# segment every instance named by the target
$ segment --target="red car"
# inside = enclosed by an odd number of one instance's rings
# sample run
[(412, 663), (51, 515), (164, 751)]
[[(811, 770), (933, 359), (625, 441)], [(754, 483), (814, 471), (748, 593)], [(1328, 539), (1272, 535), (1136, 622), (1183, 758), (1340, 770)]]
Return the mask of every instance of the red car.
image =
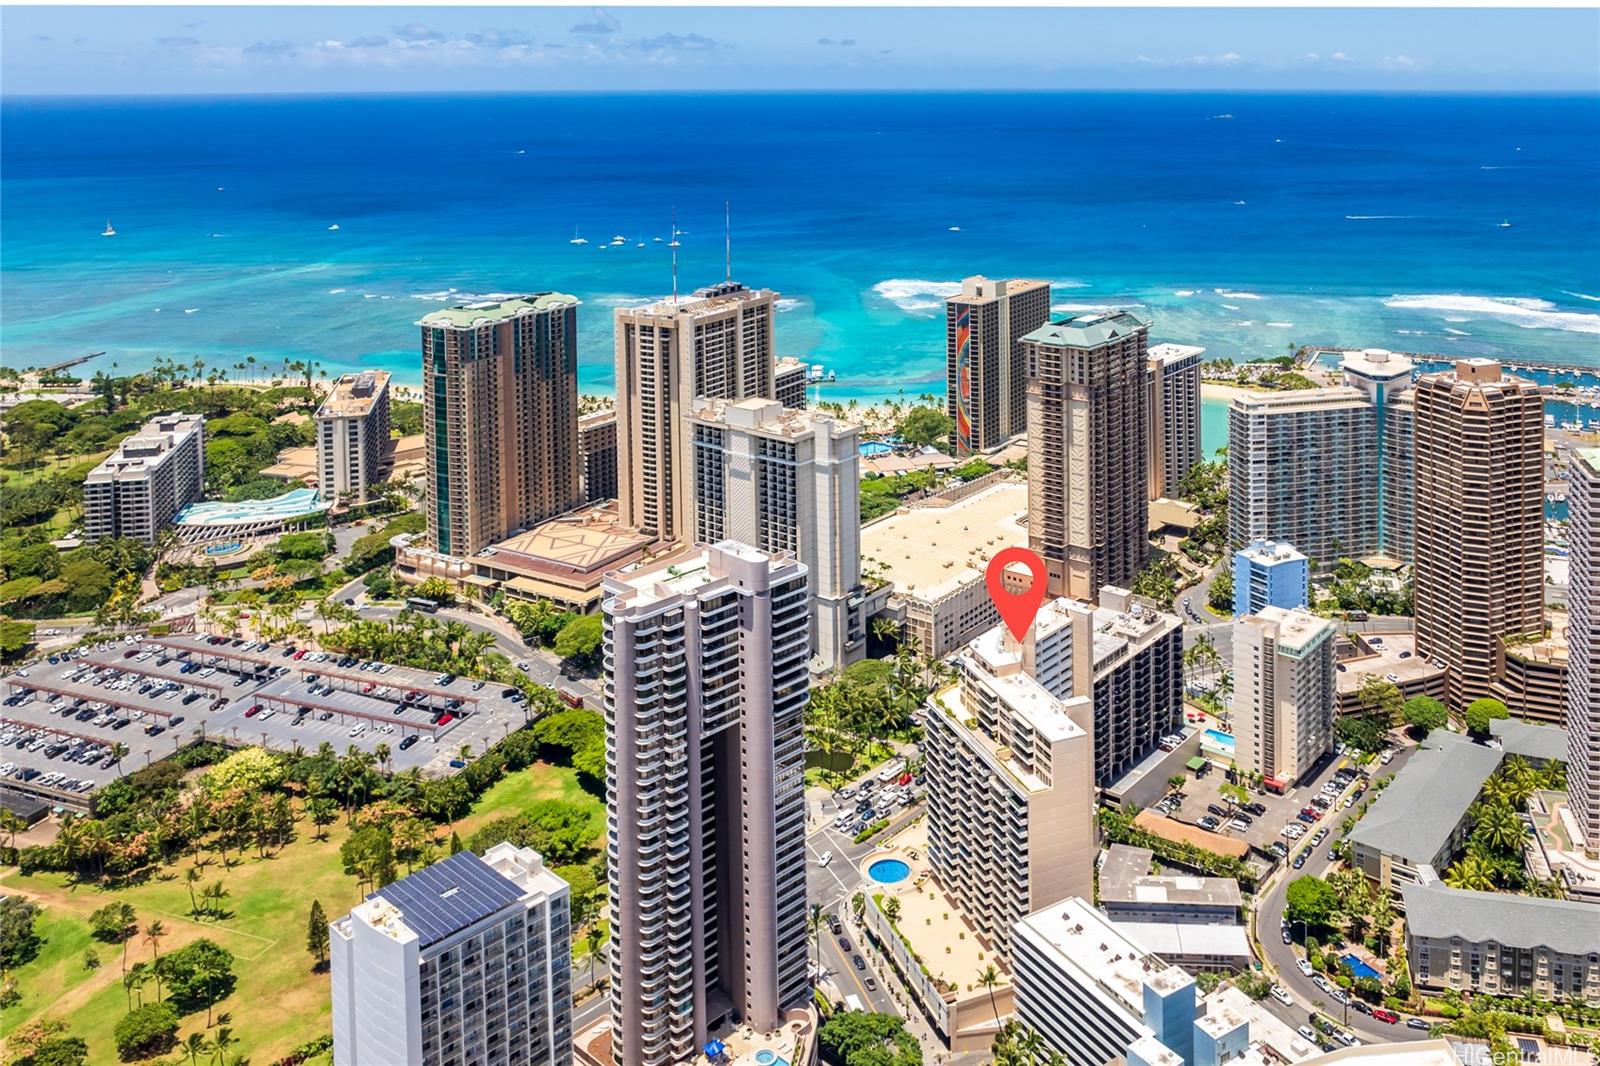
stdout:
[(303, 650), (296, 651), (292, 658), (297, 661), (302, 659), (305, 655), (307, 651)]
[(454, 720), (454, 716), (449, 713), (443, 713), (440, 717), (436, 725), (444, 725)]
[(1387, 1009), (1379, 1008), (1375, 1008), (1372, 1012), (1372, 1016), (1378, 1020), (1390, 1024), (1396, 1024), (1399, 1020), (1399, 1015), (1394, 1012)]
[(245, 717), (252, 717), (262, 710), (262, 705), (259, 704), (255, 704), (245, 711)]
[(1313, 807), (1308, 807), (1302, 809), (1301, 813), (1315, 820), (1320, 820), (1323, 816), (1323, 812)]

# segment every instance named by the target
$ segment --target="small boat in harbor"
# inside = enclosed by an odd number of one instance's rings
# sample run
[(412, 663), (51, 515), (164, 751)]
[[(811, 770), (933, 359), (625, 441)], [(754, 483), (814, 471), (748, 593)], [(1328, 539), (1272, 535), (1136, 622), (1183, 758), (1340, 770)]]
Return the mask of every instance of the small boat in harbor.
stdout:
[(580, 237), (578, 229), (575, 225), (573, 238), (569, 240), (569, 244), (576, 245), (585, 245), (588, 243), (587, 239)]
[(341, 227), (338, 223), (334, 223), (329, 226), (328, 229), (329, 232), (335, 232), (339, 231)]
[(103, 237), (114, 237), (118, 235), (112, 224), (111, 220), (107, 219), (105, 227), (101, 235)]
[(1508, 221), (1510, 220), (1503, 220), (1499, 225), (1498, 223), (1498, 228), (1512, 228), (1513, 224)]

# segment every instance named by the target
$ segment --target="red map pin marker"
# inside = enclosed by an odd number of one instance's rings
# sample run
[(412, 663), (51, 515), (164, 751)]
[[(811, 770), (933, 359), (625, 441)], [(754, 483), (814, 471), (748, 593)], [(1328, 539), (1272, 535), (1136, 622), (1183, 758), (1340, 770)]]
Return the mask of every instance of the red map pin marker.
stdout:
[[(991, 599), (1009, 630), (1018, 641), (1023, 641), (1041, 606), (1046, 593), (1047, 573), (1045, 563), (1039, 555), (1024, 547), (1014, 546), (1002, 550), (991, 559), (986, 570), (986, 583)], [(1006, 569), (1012, 563), (1022, 563), (1031, 575), (1031, 585), (1019, 592), (1012, 592), (1006, 586)]]

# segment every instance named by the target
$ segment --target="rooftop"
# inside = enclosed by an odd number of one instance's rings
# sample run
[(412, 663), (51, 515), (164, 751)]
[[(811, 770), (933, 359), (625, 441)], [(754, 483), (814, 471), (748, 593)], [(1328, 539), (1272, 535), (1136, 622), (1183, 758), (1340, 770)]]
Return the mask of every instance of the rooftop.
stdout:
[(1595, 476), (1600, 477), (1600, 448), (1587, 448), (1575, 449), (1573, 454), (1577, 460), (1585, 464)]
[[(1109, 995), (1122, 1010), (1142, 1020), (1144, 1012), (1143, 985), (1169, 969), (1167, 964), (1134, 940), (1127, 931), (1080, 898), (1069, 898), (1024, 917), (1017, 925), (1017, 935), (1027, 935), (1035, 943), (1052, 951), (1056, 966), (1077, 971), (1084, 982), (1093, 984)], [(1180, 969), (1174, 968), (1173, 980), (1193, 980)]]
[(960, 500), (940, 506), (935, 505), (907, 508), (861, 528), (861, 557), (882, 563), (898, 593), (930, 602), (939, 600), (971, 582), (982, 582), (989, 558), (1004, 547), (1026, 545), (1027, 486), (1019, 481), (1002, 481)]
[(1251, 953), (1246, 929), (1239, 925), (1163, 922), (1143, 922), (1117, 921), (1116, 925), (1149, 950), (1161, 956), (1218, 956), (1248, 959)]
[(124, 476), (140, 477), (165, 463), (181, 441), (194, 433), (203, 431), (204, 415), (171, 413), (157, 416), (141, 427), (137, 433), (124, 439), (116, 450), (87, 474), (87, 482), (114, 481)]
[(805, 409), (788, 409), (776, 400), (755, 397), (738, 400), (702, 398), (695, 400), (691, 417), (699, 421), (720, 423), (728, 426), (792, 440), (815, 434), (840, 439), (859, 435), (860, 429), (858, 425)]
[(1093, 348), (1118, 340), (1149, 327), (1150, 320), (1132, 312), (1119, 311), (1108, 313), (1091, 313), (1068, 316), (1061, 321), (1048, 324), (1033, 331), (1023, 338), (1024, 342), (1071, 348)]
[(1445, 847), (1455, 829), (1501, 761), (1502, 752), (1476, 744), (1459, 734), (1435, 731), (1429, 735), (1349, 835), (1352, 842), (1417, 863), (1430, 862)]
[(750, 289), (737, 282), (731, 281), (720, 285), (701, 288), (688, 295), (676, 298), (665, 297), (651, 303), (634, 307), (619, 307), (616, 312), (618, 319), (641, 317), (680, 317), (693, 318), (718, 315), (763, 301), (772, 304), (779, 294), (767, 289)]
[(1364, 678), (1369, 675), (1383, 676), (1394, 674), (1396, 684), (1422, 681), (1442, 674), (1443, 670), (1415, 653), (1415, 639), (1411, 633), (1393, 634), (1377, 634), (1383, 642), (1382, 647), (1372, 647), (1367, 636), (1354, 634), (1340, 636), (1335, 658), (1347, 668), (1336, 674), (1336, 687), (1341, 696), (1358, 691)]
[(329, 505), (315, 488), (298, 488), (269, 499), (232, 502), (224, 501), (207, 501), (192, 503), (181, 509), (173, 518), (173, 524), (179, 526), (251, 525), (255, 523), (285, 520), (326, 511)]
[(1304, 1060), (1298, 1066), (1353, 1066), (1359, 1062), (1375, 1066), (1461, 1066), (1461, 1060), (1456, 1054), (1450, 1042), (1444, 1039), (1429, 1039), (1342, 1048)]
[[(378, 890), (367, 899), (380, 898), (397, 910), (405, 928), (415, 933), (424, 947), (445, 939), (521, 899), (524, 890), (471, 851), (461, 851)], [(382, 909), (375, 909), (375, 913), (387, 915)]]
[(579, 301), (576, 297), (556, 292), (543, 292), (526, 296), (464, 305), (431, 312), (418, 321), (418, 326), (465, 329), (506, 321), (520, 315), (546, 312), (560, 308), (578, 306)]
[[(1088, 735), (1071, 717), (1067, 708), (1076, 706), (1085, 717), (1092, 716), (1090, 701), (1082, 697), (1074, 697), (1066, 701), (1058, 700), (1029, 676), (1015, 674), (1004, 677), (985, 676), (981, 682), (1009, 711), (1013, 721), (1033, 730), (1045, 743), (1052, 744)], [(982, 749), (1028, 793), (1042, 792), (1052, 787), (1016, 759), (1012, 748), (998, 741), (976, 726), (971, 710), (963, 703), (961, 686), (975, 683), (965, 678), (956, 684), (948, 686), (933, 695), (932, 701), (954, 728), (972, 744)]]
[(1242, 900), (1238, 882), (1230, 878), (1183, 875), (1153, 875), (1149, 873), (1153, 853), (1148, 849), (1114, 844), (1106, 853), (1101, 866), (1099, 884), (1101, 902), (1183, 904), (1240, 907)]
[(1348, 385), (1284, 391), (1234, 394), (1229, 409), (1247, 414), (1270, 415), (1308, 409), (1366, 409), (1370, 406), (1367, 396), (1361, 389)]
[[(1316, 1046), (1303, 1038), (1289, 1025), (1268, 1010), (1265, 1003), (1252, 1000), (1236, 987), (1227, 986), (1206, 997), (1203, 1015), (1196, 1020), (1196, 1027), (1209, 1034), (1218, 1035), (1234, 1031), (1241, 1022), (1248, 1025), (1250, 1046), (1257, 1054), (1245, 1056), (1242, 1061), (1281, 1064), (1285, 1062), (1297, 1063), (1317, 1053)], [(1263, 1048), (1270, 1049), (1271, 1054), (1258, 1054)]]
[(620, 524), (615, 511), (607, 508), (592, 507), (558, 517), (482, 549), (474, 558), (505, 566), (509, 569), (563, 575), (595, 572), (608, 567), (650, 543), (650, 539)]
[(387, 389), (391, 376), (390, 372), (381, 370), (369, 370), (354, 374), (343, 375), (335, 384), (316, 414), (317, 419), (341, 417), (362, 417), (371, 412), (379, 396)]
[(1544, 947), (1555, 952), (1578, 955), (1600, 954), (1600, 925), (1594, 904), (1501, 893), (1454, 889), (1424, 874), (1418, 882), (1401, 885), (1408, 931), (1415, 936), (1446, 939), (1457, 938), (1470, 943), (1493, 942), (1507, 947), (1522, 948)]
[(708, 585), (722, 581), (729, 588), (737, 587), (737, 578), (727, 572), (741, 563), (747, 566), (785, 565), (804, 570), (792, 557), (780, 554), (771, 556), (737, 541), (727, 540), (718, 544), (687, 549), (669, 556), (628, 566), (608, 573), (605, 580), (606, 595), (620, 600), (619, 609), (644, 610), (678, 597), (693, 596)]
[(1277, 647), (1290, 653), (1303, 652), (1326, 639), (1334, 632), (1335, 627), (1333, 622), (1300, 608), (1289, 610), (1276, 606), (1268, 606), (1254, 614), (1242, 617), (1239, 621), (1248, 625), (1252, 620), (1275, 625), (1277, 633), (1275, 640)]
[(1385, 381), (1403, 378), (1410, 380), (1415, 365), (1405, 356), (1382, 349), (1373, 348), (1346, 354), (1341, 362), (1341, 370), (1368, 379)]
[(1167, 365), (1202, 355), (1207, 351), (1204, 347), (1171, 343), (1163, 343), (1150, 346), (1147, 350), (1147, 358)]
[(1123, 653), (1135, 654), (1163, 635), (1181, 627), (1182, 621), (1176, 616), (1163, 613), (1146, 604), (1133, 602), (1131, 592), (1106, 585), (1101, 591), (1100, 604), (1093, 612), (1094, 642), (1093, 665), (1097, 672)]
[(1502, 751), (1509, 755), (1516, 755), (1540, 761), (1566, 761), (1569, 756), (1567, 731), (1561, 727), (1510, 718), (1490, 721), (1490, 733), (1499, 740)]
[(1246, 547), (1234, 553), (1256, 563), (1269, 566), (1294, 561), (1305, 561), (1307, 557), (1285, 541), (1254, 540)]
[(1006, 296), (1014, 295), (1041, 287), (1049, 287), (1049, 281), (1026, 279), (989, 279), (981, 274), (963, 279), (961, 292), (950, 296), (946, 301), (952, 303), (975, 304), (988, 303)]

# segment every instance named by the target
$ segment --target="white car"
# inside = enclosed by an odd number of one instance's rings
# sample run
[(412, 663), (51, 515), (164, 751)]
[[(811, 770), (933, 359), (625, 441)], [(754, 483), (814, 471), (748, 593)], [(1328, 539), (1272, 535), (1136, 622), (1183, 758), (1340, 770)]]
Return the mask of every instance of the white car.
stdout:
[(1271, 993), (1272, 997), (1285, 1006), (1293, 1006), (1293, 1001), (1288, 991), (1281, 986), (1276, 984), (1271, 987)]
[(1308, 959), (1302, 957), (1297, 960), (1297, 966), (1302, 974), (1309, 977), (1313, 975), (1313, 969)]
[(352, 738), (360, 736), (365, 730), (365, 724), (358, 724), (350, 729), (348, 736)]
[(1386, 751), (1381, 758), (1381, 762), (1384, 766), (1390, 764), (1394, 758), (1394, 751)]
[(833, 859), (833, 853), (829, 851), (821, 854), (817, 860), (818, 867), (825, 867), (829, 865)]

